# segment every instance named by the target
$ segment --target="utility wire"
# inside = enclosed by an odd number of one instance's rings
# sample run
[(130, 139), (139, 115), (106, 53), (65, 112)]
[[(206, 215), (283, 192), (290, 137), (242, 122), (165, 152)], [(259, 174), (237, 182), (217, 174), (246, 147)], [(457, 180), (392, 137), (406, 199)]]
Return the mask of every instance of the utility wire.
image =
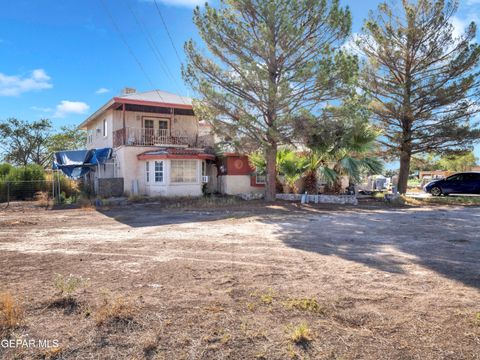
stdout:
[(145, 37), (149, 46), (155, 57), (159, 63), (162, 70), (170, 79), (175, 85), (177, 92), (177, 94), (181, 99), (184, 104), (186, 104), (184, 98), (180, 94), (177, 80), (175, 78), (157, 45), (157, 44), (144, 22), (141, 19), (135, 12), (132, 7), (129, 0), (124, 0), (130, 12), (134, 18), (141, 31)]
[(164, 27), (169, 38), (171, 44), (175, 52), (175, 53), (180, 65), (182, 64), (182, 62), (178, 51), (176, 47), (174, 42), (167, 25), (164, 19), (163, 15), (159, 6), (156, 0), (154, 0), (154, 3), (162, 23)]
[(139, 59), (135, 54), (133, 50), (128, 43), (124, 35), (120, 30), (120, 29), (108, 7), (105, 1), (106, 0), (99, 0), (102, 4), (116, 31), (123, 42), (127, 48), (129, 52), (136, 62), (142, 71), (152, 87), (156, 92), (161, 100), (165, 101), (153, 83), (153, 82), (148, 74), (145, 69), (143, 65)]
[(150, 33), (144, 24), (134, 11), (130, 4), (129, 0), (124, 0), (130, 12), (131, 13), (140, 29), (145, 36), (148, 44), (150, 48), (154, 54), (160, 65), (165, 74), (173, 81), (174, 81), (173, 75), (170, 71), (166, 62), (158, 48)]

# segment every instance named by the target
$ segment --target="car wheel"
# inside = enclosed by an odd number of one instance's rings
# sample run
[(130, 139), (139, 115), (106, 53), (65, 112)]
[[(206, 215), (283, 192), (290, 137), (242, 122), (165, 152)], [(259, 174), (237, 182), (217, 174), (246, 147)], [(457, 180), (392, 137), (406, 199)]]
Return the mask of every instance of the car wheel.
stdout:
[(442, 195), (442, 189), (436, 186), (432, 188), (431, 187), (430, 193), (434, 196), (438, 196)]

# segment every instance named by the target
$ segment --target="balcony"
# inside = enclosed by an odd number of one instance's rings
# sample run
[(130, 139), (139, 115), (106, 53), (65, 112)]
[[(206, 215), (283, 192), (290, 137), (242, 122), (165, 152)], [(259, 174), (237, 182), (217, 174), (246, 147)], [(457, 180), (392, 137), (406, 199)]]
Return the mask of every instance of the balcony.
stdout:
[(132, 146), (168, 146), (175, 145), (191, 147), (203, 147), (213, 146), (213, 138), (210, 136), (190, 136), (184, 133), (177, 132), (166, 129), (136, 128), (126, 127), (113, 132), (113, 146), (116, 147), (123, 145)]

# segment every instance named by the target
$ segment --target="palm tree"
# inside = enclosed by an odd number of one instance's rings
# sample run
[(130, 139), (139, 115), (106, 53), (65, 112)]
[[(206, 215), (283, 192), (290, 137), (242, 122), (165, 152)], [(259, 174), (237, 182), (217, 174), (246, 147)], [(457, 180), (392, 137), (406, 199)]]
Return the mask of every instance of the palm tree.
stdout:
[(298, 154), (292, 150), (288, 149), (283, 149), (285, 150), (280, 151), (281, 156), (278, 160), (278, 172), (284, 176), (285, 182), (290, 192), (297, 193), (299, 189), (296, 187), (296, 183), (301, 177), (304, 174), (308, 164), (308, 159), (305, 157)]
[[(286, 184), (290, 191), (297, 192), (296, 183), (304, 173), (308, 164), (307, 158), (298, 154), (290, 148), (281, 148), (277, 153), (277, 174), (283, 176)], [(253, 152), (249, 156), (250, 165), (255, 168), (256, 174), (262, 175), (265, 174), (266, 168), (266, 163), (265, 156), (260, 152)], [(281, 183), (280, 182), (277, 178), (277, 183)]]

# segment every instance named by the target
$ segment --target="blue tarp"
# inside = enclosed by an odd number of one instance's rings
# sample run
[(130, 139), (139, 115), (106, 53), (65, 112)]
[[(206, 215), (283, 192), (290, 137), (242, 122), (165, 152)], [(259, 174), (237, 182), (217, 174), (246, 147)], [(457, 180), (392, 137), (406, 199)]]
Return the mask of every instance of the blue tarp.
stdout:
[(79, 150), (56, 152), (54, 155), (53, 170), (60, 170), (69, 177), (74, 178), (78, 178), (86, 174), (91, 171), (93, 167), (104, 163), (112, 157), (112, 148), (102, 148), (101, 149)]

